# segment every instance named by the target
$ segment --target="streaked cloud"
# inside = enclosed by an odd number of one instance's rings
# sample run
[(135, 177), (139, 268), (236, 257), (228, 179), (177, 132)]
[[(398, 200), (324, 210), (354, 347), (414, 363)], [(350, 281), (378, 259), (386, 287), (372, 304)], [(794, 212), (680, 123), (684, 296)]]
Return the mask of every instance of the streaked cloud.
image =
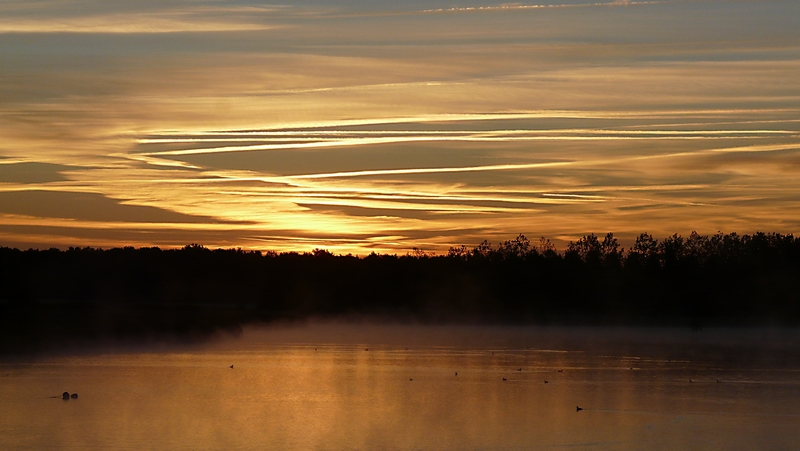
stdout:
[(264, 6), (248, 2), (87, 2), (1, 2), (0, 12), (0, 244), (27, 246), (120, 245), (181, 246), (190, 242), (252, 249), (307, 250), (322, 246), (336, 252), (405, 252), (414, 246), (443, 252), (449, 245), (505, 240), (520, 233), (553, 238), (559, 246), (586, 233), (612, 231), (629, 240), (643, 230), (661, 236), (674, 233), (765, 230), (800, 234), (800, 34), (795, 24), (800, 5), (794, 2), (615, 2), (567, 1), (509, 4), (491, 1), (380, 3), (306, 1)]
[(165, 18), (158, 16), (152, 16), (142, 15), (138, 17), (133, 17), (126, 15), (109, 16), (78, 18), (56, 21), (16, 20), (0, 20), (0, 33), (160, 33), (241, 31), (264, 30), (275, 28), (267, 25), (205, 21), (200, 22), (175, 18)]
[(288, 9), (280, 6), (228, 5), (215, 2), (201, 3), (182, 1), (158, 4), (135, 2), (69, 1), (57, 2), (5, 2), (0, 7), (0, 33), (132, 33), (137, 34), (142, 33), (213, 32), (266, 30), (274, 27), (264, 22), (270, 15)]
[(522, 11), (527, 10), (558, 8), (572, 8), (605, 7), (634, 6), (667, 3), (663, 1), (642, 1), (620, 0), (614, 0), (607, 2), (592, 2), (586, 3), (582, 2), (568, 3), (532, 4), (508, 4), (479, 6), (459, 7), (442, 8), (423, 10), (427, 13), (468, 12)]

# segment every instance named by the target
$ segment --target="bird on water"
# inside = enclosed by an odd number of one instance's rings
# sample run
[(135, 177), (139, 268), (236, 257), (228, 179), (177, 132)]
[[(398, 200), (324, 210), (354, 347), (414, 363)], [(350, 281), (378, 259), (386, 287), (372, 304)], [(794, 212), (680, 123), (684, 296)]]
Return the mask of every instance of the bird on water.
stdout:
[(576, 406), (576, 412), (578, 412), (582, 410), (584, 410), (584, 409), (578, 406)]

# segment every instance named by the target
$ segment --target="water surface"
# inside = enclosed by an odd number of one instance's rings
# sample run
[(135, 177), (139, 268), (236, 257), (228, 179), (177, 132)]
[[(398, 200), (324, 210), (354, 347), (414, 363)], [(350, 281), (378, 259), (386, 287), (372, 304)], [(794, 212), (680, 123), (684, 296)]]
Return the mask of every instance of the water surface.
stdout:
[[(0, 448), (24, 450), (55, 449), (157, 449), (196, 450), (247, 449), (332, 450), (411, 449), (472, 450), (516, 449), (665, 450), (787, 450), (800, 448), (800, 333), (789, 331), (749, 330), (711, 330), (695, 333), (686, 330), (522, 328), (320, 325), (254, 330), (210, 344), (172, 349), (94, 351), (0, 363)], [(66, 401), (56, 398), (64, 391), (79, 393), (79, 398)]]

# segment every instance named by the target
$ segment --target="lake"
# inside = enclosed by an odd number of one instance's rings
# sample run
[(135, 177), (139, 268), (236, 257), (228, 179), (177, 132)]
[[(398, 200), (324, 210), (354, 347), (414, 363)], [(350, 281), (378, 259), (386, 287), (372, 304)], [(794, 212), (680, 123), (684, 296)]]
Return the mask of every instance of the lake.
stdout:
[[(275, 449), (296, 450), (644, 450), (798, 450), (800, 441), (800, 331), (757, 329), (647, 329), (386, 325), (311, 323), (302, 325), (245, 329), (240, 336), (223, 336), (203, 344), (75, 348), (62, 354), (5, 360), (0, 365), (0, 448), (18, 450), (104, 450), (113, 449), (227, 450)], [(60, 400), (63, 391), (79, 394), (78, 399)]]

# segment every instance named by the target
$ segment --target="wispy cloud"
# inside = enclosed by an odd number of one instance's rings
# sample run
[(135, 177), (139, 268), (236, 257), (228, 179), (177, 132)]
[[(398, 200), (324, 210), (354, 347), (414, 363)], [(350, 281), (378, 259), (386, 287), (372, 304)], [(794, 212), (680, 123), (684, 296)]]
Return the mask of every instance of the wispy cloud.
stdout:
[(454, 244), (504, 239), (519, 233), (565, 241), (591, 232), (616, 231), (624, 238), (645, 231), (656, 234), (764, 229), (800, 233), (800, 84), (800, 34), (795, 22), (800, 6), (794, 2), (668, 1), (664, 2), (562, 1), (506, 4), (499, 0), (419, 3), (313, 1), (290, 5), (256, 5), (251, 2), (108, 2), (93, 0), (61, 2), (5, 1), (0, 9), (0, 241), (28, 246), (124, 244), (178, 246), (188, 243), (280, 250), (326, 247), (336, 252), (402, 252), (414, 246), (441, 251)]
[(332, 178), (372, 176), (393, 175), (426, 174), (445, 173), (490, 171), (532, 169), (567, 165), (571, 162), (548, 162), (546, 163), (512, 164), (458, 167), (422, 168), (376, 170), (313, 174), (296, 175), (283, 177), (283, 179), (309, 179)]
[(607, 2), (583, 3), (563, 3), (541, 4), (518, 4), (514, 3), (508, 4), (478, 6), (460, 7), (454, 7), (422, 10), (427, 13), (470, 12), (514, 11), (521, 10), (554, 9), (571, 8), (615, 7), (616, 6), (633, 6), (671, 3), (663, 1), (643, 1), (621, 0), (615, 0)]
[[(728, 139), (735, 136), (740, 139), (757, 138), (767, 135), (783, 135), (794, 136), (797, 132), (786, 130), (747, 130), (669, 131), (663, 130), (633, 131), (581, 129), (577, 130), (561, 129), (557, 130), (503, 130), (468, 132), (433, 131), (429, 132), (404, 132), (380, 131), (359, 133), (355, 132), (331, 132), (327, 131), (307, 132), (300, 135), (295, 132), (248, 133), (249, 137), (258, 134), (259, 138), (248, 137), (164, 138), (145, 138), (137, 141), (143, 144), (152, 144), (242, 142), (261, 142), (262, 144), (216, 146), (148, 152), (141, 154), (147, 156), (172, 156), (238, 152), (353, 146), (399, 143), (446, 141), (481, 142), (541, 141), (623, 140), (628, 139), (650, 140), (655, 139), (688, 140)], [(280, 141), (280, 144), (263, 144), (268, 141)]]
[(152, 5), (116, 2), (11, 2), (0, 6), (0, 33), (84, 33), (119, 34), (240, 31), (266, 30), (276, 26), (268, 23), (273, 16), (288, 10), (286, 6), (273, 6), (194, 4), (190, 2), (176, 2), (161, 5), (155, 9)]
[(276, 25), (249, 23), (216, 21), (212, 19), (193, 20), (189, 18), (155, 16), (145, 14), (133, 15), (120, 15), (67, 18), (52, 20), (0, 19), (0, 33), (65, 33), (138, 34), (161, 33), (242, 31), (265, 30), (276, 28)]

